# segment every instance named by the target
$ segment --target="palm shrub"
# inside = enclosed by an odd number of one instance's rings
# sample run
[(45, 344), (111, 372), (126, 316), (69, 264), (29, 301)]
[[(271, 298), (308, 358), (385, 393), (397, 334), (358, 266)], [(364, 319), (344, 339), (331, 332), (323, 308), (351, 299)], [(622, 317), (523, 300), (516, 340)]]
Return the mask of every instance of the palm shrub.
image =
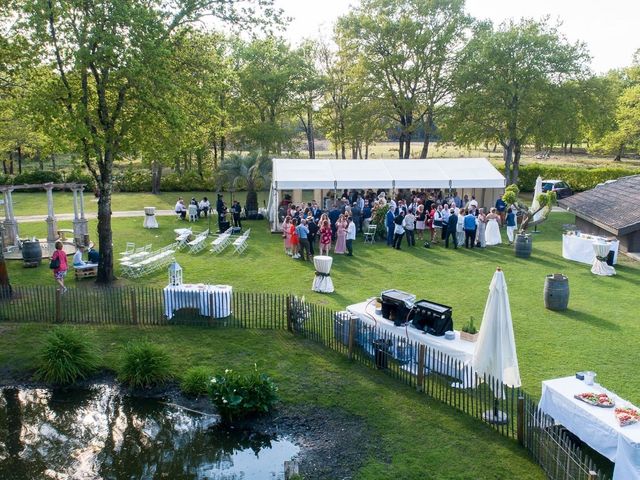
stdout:
[(214, 405), (217, 409), (223, 421), (228, 422), (254, 414), (267, 413), (272, 409), (277, 399), (277, 387), (270, 377), (254, 368), (251, 373), (244, 375), (227, 369), (224, 373), (214, 376), (209, 382), (209, 395)]
[(208, 368), (204, 367), (191, 367), (186, 371), (181, 383), (181, 390), (187, 395), (196, 397), (207, 394), (209, 385), (212, 375)]
[(144, 340), (129, 343), (126, 347), (123, 355), (119, 375), (119, 379), (133, 388), (150, 388), (164, 383), (172, 378), (171, 363), (168, 353), (160, 346)]
[(35, 377), (46, 382), (61, 385), (68, 385), (85, 378), (98, 368), (98, 358), (95, 352), (95, 348), (89, 338), (77, 329), (66, 327), (56, 327), (44, 338), (44, 343), (38, 355), (38, 363)]

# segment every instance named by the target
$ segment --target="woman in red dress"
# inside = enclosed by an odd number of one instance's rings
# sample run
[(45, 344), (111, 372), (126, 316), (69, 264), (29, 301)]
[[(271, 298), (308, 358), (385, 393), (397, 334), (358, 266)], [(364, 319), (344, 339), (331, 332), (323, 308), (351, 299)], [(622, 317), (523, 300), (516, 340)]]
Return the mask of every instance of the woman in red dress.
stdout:
[(329, 251), (331, 246), (332, 236), (332, 231), (330, 225), (329, 220), (325, 219), (321, 224), (320, 233), (320, 255), (329, 255)]
[(290, 236), (290, 241), (292, 254), (292, 258), (297, 259), (301, 257), (298, 252), (299, 244), (299, 238), (297, 233), (296, 228), (299, 222), (298, 219), (293, 219), (291, 223), (289, 228)]

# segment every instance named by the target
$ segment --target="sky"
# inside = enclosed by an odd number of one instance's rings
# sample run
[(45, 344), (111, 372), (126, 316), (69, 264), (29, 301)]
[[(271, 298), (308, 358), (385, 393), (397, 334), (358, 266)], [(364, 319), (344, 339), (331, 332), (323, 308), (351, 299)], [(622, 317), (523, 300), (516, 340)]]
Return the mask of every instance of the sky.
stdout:
[[(640, 48), (640, 0), (466, 0), (466, 9), (473, 16), (480, 19), (489, 19), (497, 24), (509, 18), (531, 17), (538, 19), (549, 14), (554, 21), (558, 19), (562, 21), (561, 31), (571, 42), (580, 41), (585, 42), (592, 57), (591, 68), (596, 73), (603, 73), (611, 69), (625, 67), (631, 64), (633, 53)], [(285, 10), (286, 15), (293, 17), (284, 36), (294, 45), (304, 38), (331, 37), (332, 27), (338, 17), (348, 12), (350, 4), (357, 4), (359, 0), (275, 0), (276, 5)]]

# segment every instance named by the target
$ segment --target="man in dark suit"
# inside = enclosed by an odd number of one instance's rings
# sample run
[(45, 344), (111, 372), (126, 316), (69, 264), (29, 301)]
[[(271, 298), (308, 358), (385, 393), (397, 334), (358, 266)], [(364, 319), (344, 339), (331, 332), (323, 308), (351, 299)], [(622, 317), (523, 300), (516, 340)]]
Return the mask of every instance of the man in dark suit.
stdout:
[(456, 232), (458, 220), (458, 215), (456, 215), (454, 209), (450, 209), (450, 214), (447, 225), (447, 231), (445, 241), (445, 247), (448, 248), (449, 244), (449, 238), (451, 237), (453, 241), (454, 248), (457, 249), (456, 236)]
[(314, 250), (314, 245), (317, 235), (319, 228), (313, 216), (309, 216), (307, 219), (307, 225), (309, 232), (308, 231), (309, 252), (312, 258), (315, 255)]

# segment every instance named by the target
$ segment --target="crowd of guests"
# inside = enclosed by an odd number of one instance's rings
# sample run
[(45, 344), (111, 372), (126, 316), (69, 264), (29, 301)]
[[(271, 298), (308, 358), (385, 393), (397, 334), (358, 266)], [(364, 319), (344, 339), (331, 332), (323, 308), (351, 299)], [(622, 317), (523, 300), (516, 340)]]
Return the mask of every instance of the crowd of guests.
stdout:
[(287, 198), (280, 207), (283, 218), (281, 226), (285, 253), (295, 259), (310, 260), (317, 251), (321, 255), (329, 255), (333, 243), (333, 253), (353, 256), (353, 245), (357, 232), (366, 231), (378, 209), (388, 207), (384, 221), (386, 229), (386, 242), (388, 246), (400, 250), (405, 238), (407, 247), (415, 247), (417, 240), (427, 247), (442, 242), (446, 248), (452, 247), (479, 248), (502, 244), (501, 226), (505, 226), (509, 244), (513, 244), (517, 223), (515, 207), (506, 205), (501, 196), (490, 209), (480, 207), (475, 196), (458, 196), (456, 191), (447, 196), (441, 191), (426, 191), (401, 193), (392, 199), (388, 199), (385, 191), (371, 191), (345, 190), (339, 198), (326, 197), (323, 210), (316, 201), (294, 206)]

